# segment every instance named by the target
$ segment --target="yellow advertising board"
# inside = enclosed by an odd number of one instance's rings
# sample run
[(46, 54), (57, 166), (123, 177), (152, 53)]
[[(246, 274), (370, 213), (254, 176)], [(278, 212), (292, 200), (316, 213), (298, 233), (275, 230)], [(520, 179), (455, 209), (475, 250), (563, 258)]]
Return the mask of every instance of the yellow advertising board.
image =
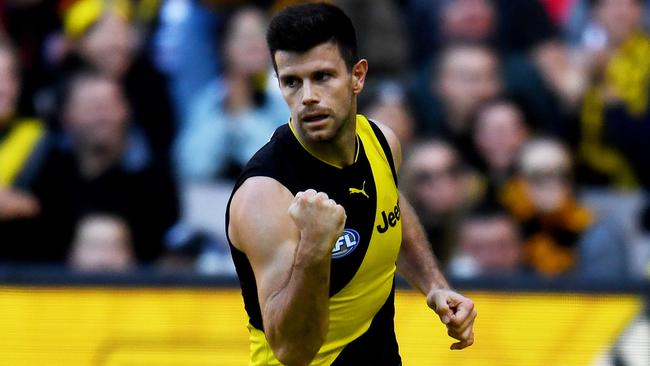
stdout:
[[(79, 365), (106, 366), (232, 366), (247, 365), (248, 345), (245, 314), (238, 289), (140, 288), (22, 287), (0, 287), (0, 365), (75, 366)], [(467, 350), (449, 351), (451, 340), (433, 312), (426, 307), (423, 297), (410, 291), (398, 291), (396, 299), (396, 330), (405, 366), (452, 365), (546, 366), (555, 365), (591, 365), (598, 356), (609, 349), (623, 329), (641, 311), (642, 303), (637, 295), (621, 295), (550, 293), (507, 293), (473, 292), (467, 293), (475, 300), (479, 313), (475, 326), (476, 344)]]

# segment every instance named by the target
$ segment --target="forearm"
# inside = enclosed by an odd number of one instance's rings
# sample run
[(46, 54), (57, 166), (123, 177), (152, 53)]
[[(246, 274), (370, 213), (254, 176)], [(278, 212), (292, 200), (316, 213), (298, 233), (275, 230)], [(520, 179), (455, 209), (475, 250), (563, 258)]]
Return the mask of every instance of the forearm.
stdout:
[(308, 363), (314, 356), (324, 341), (329, 323), (329, 297), (330, 259), (329, 255), (317, 257), (306, 251), (302, 253), (300, 249), (306, 246), (301, 243), (298, 247), (292, 268), (285, 286), (268, 297), (263, 313), (266, 335), (276, 355), (285, 365), (298, 365)]
[(402, 274), (413, 287), (419, 290), (426, 295), (432, 290), (438, 288), (443, 289), (450, 288), (431, 250), (423, 228), (419, 221), (415, 212), (411, 206), (403, 196), (400, 196), (400, 208), (402, 216), (402, 225), (403, 235), (401, 248), (397, 263), (397, 268), (400, 274)]

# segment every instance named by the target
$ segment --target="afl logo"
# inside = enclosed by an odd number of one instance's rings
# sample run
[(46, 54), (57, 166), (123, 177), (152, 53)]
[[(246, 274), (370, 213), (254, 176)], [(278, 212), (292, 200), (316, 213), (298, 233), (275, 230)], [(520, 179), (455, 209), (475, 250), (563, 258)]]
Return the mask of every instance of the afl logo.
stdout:
[(349, 254), (356, 249), (359, 243), (360, 239), (359, 233), (355, 230), (346, 228), (343, 233), (338, 239), (332, 250), (332, 258), (335, 259), (343, 257)]

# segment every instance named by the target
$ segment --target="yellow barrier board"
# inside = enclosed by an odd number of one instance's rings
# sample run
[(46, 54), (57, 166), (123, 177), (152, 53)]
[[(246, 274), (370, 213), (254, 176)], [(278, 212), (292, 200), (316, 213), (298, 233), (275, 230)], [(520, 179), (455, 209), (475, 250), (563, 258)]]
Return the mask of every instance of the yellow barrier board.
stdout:
[[(0, 365), (23, 366), (89, 365), (96, 366), (209, 366), (247, 366), (248, 344), (245, 315), (239, 290), (233, 289), (69, 288), (42, 288), (0, 287)], [(608, 350), (624, 328), (641, 310), (641, 299), (630, 295), (524, 294), (520, 293), (467, 293), (475, 300), (479, 313), (475, 326), (476, 344), (468, 350), (450, 352), (451, 339), (435, 314), (427, 308), (421, 295), (406, 291), (399, 291), (396, 298), (396, 331), (405, 366), (454, 365), (514, 365), (518, 366), (591, 365), (598, 355)]]

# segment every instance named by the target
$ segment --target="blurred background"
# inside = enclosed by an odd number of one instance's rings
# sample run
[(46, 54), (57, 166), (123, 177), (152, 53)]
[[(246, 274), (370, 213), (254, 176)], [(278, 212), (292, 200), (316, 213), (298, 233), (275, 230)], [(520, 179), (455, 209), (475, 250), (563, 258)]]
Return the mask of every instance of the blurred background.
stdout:
[[(225, 234), (224, 213), (233, 183), (246, 162), (290, 116), (280, 95), (265, 44), (265, 29), (273, 13), (300, 0), (0, 0), (0, 332), (10, 335), (0, 341), (0, 365), (40, 365), (54, 360), (66, 365), (246, 365), (246, 322)], [(397, 301), (397, 331), (407, 366), (451, 362), (460, 365), (650, 365), (650, 329), (648, 303), (650, 288), (650, 1), (636, 0), (331, 0), (345, 10), (356, 25), (361, 56), (369, 60), (370, 72), (359, 102), (360, 112), (393, 128), (404, 149), (400, 188), (416, 208), (439, 262), (455, 286), (478, 298), (477, 345), (466, 353), (449, 355), (445, 332), (401, 281)]]

